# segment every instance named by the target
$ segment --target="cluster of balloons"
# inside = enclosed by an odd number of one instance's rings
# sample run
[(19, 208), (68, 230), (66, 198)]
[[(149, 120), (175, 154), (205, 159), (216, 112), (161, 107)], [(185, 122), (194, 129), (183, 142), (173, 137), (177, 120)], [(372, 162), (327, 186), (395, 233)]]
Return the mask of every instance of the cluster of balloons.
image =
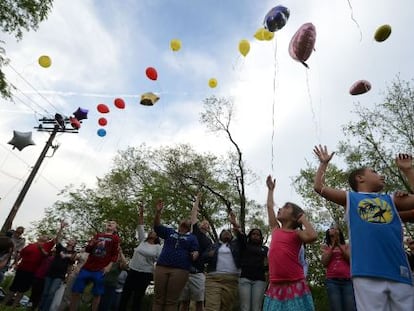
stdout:
[(71, 126), (75, 129), (79, 129), (81, 126), (81, 121), (85, 119), (87, 119), (88, 109), (83, 109), (85, 108), (78, 107), (78, 108), (73, 114), (73, 116), (70, 116), (69, 119)]
[[(105, 104), (101, 103), (97, 105), (97, 111), (101, 113), (102, 114), (108, 114), (110, 111), (109, 107)], [(125, 109), (126, 105), (124, 100), (121, 98), (115, 98), (114, 101), (114, 106), (119, 109)], [(104, 117), (99, 117), (98, 122), (99, 126), (103, 127), (107, 125), (108, 124), (108, 120)], [(106, 136), (107, 132), (104, 128), (99, 128), (97, 131), (97, 136), (102, 137)]]

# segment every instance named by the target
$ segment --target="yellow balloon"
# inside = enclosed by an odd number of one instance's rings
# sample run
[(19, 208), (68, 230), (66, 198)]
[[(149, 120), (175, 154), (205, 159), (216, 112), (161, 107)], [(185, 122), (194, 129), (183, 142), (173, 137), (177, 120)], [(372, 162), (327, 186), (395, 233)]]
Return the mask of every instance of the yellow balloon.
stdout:
[(263, 33), (264, 37), (264, 40), (269, 41), (273, 39), (274, 37), (274, 32), (272, 32), (266, 29), (265, 28)]
[(51, 59), (50, 57), (46, 55), (43, 55), (39, 57), (38, 62), (41, 67), (46, 68), (50, 67), (51, 65)]
[(387, 24), (380, 26), (376, 31), (374, 35), (375, 40), (378, 42), (382, 42), (384, 41), (390, 36), (391, 32), (391, 26)]
[(245, 40), (241, 40), (239, 43), (239, 50), (242, 55), (245, 56), (249, 53), (250, 48), (250, 44), (249, 41)]
[(177, 51), (181, 49), (181, 41), (178, 39), (174, 39), (170, 41), (170, 46), (172, 50), (173, 51)]
[(256, 32), (254, 36), (257, 40), (261, 41), (265, 40), (265, 33), (266, 29), (263, 28), (259, 28)]
[(208, 83), (208, 84), (210, 88), (214, 88), (216, 87), (218, 83), (216, 79), (215, 78), (211, 78)]

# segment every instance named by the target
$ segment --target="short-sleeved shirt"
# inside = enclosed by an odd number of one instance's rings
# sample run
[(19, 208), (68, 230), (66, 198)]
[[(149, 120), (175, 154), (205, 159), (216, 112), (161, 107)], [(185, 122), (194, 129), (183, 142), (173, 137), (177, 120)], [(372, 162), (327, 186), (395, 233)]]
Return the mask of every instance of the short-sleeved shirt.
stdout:
[(118, 256), (120, 240), (118, 235), (114, 234), (103, 233), (99, 233), (94, 236), (93, 240), (98, 242), (92, 245), (88, 245), (85, 249), (89, 254), (87, 260), (82, 268), (90, 271), (98, 271), (102, 270), (111, 262), (115, 262), (118, 260)]
[(43, 243), (32, 243), (23, 248), (20, 253), (21, 260), (17, 267), (18, 270), (29, 272), (35, 272), (39, 266), (46, 255), (41, 251), (42, 247), (45, 252), (49, 253), (55, 245), (55, 241), (53, 240)]

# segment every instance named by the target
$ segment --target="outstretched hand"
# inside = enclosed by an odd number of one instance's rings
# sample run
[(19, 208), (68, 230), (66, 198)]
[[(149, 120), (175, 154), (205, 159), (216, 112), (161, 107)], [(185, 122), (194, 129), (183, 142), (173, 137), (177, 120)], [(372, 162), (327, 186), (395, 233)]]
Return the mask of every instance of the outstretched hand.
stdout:
[(326, 145), (325, 146), (319, 145), (320, 146), (315, 146), (313, 150), (314, 153), (317, 157), (321, 163), (329, 163), (335, 153), (336, 152), (332, 152), (330, 155), (328, 152)]
[(397, 167), (402, 170), (407, 170), (412, 168), (412, 155), (403, 153), (399, 153), (395, 159)]
[(162, 199), (158, 199), (155, 206), (157, 212), (161, 212), (163, 210), (164, 206), (164, 201), (163, 203)]
[(269, 190), (274, 190), (276, 185), (276, 183), (275, 179), (272, 179), (271, 175), (269, 175), (266, 180), (266, 183)]

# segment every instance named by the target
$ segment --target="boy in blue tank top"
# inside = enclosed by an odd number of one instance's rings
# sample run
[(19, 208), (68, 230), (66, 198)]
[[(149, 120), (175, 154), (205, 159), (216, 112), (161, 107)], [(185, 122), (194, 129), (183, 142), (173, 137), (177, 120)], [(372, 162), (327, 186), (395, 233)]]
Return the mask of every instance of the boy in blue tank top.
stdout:
[[(346, 191), (332, 188), (325, 186), (324, 177), (329, 162), (335, 153), (328, 153), (326, 146), (318, 145), (313, 149), (320, 162), (314, 181), (314, 190), (328, 200), (345, 207), (345, 216), (348, 225), (351, 251), (351, 274), (353, 282), (356, 302), (358, 311), (386, 310), (399, 311), (414, 310), (414, 290), (412, 276), (408, 261), (404, 251), (402, 222), (397, 212), (414, 209), (414, 195), (395, 196), (378, 193), (384, 189), (384, 176), (380, 175), (371, 168), (362, 168), (352, 171), (349, 176), (348, 181), (352, 191)], [(408, 161), (407, 157), (397, 157), (397, 164), (414, 184), (414, 171), (404, 170)]]

